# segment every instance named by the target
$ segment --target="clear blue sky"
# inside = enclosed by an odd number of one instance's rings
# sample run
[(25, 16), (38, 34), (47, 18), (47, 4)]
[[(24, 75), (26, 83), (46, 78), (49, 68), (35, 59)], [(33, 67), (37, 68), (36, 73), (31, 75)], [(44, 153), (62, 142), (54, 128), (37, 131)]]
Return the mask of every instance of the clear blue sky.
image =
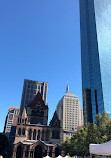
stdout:
[(29, 79), (48, 82), (48, 93), (49, 117), (49, 122), (52, 117), (55, 110), (58, 102), (65, 93), (66, 89), (67, 82), (68, 80), (70, 92), (71, 91), (80, 98), (82, 108), (81, 81), (81, 64), (80, 43), (79, 8), (79, 0), (1, 0), (0, 3), (0, 111), (0, 131), (2, 131), (4, 126), (6, 116), (8, 111), (9, 106), (20, 106), (23, 85), (24, 79)]

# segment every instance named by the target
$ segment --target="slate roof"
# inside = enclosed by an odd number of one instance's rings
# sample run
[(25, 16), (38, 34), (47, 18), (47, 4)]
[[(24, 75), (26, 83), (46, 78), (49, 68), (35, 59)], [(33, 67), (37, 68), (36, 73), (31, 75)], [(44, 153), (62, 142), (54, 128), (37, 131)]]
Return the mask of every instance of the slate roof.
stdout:
[(48, 110), (48, 106), (46, 105), (45, 104), (44, 100), (43, 100), (41, 95), (40, 92), (38, 92), (33, 99), (31, 103), (30, 102), (31, 107), (35, 107), (37, 104), (39, 102), (43, 110), (45, 108), (46, 109), (47, 108)]

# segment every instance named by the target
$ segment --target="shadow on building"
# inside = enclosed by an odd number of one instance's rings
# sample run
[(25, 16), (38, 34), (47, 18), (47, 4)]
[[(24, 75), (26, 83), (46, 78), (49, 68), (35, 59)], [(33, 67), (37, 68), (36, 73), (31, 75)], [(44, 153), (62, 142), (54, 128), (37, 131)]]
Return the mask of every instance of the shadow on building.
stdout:
[(27, 109), (24, 108), (24, 109), (21, 115), (18, 116), (18, 121), (17, 126), (16, 128), (12, 127), (12, 135), (10, 135), (10, 140), (13, 140), (10, 142), (14, 142), (13, 145), (13, 151), (12, 158), (43, 158), (43, 157), (48, 155), (53, 158), (54, 158), (60, 155), (61, 154), (60, 137), (60, 120), (59, 120), (57, 115), (56, 112), (54, 114), (49, 126), (47, 125), (48, 117), (48, 105), (45, 105), (45, 103), (42, 98), (41, 94), (38, 92), (37, 94), (32, 101), (32, 102), (27, 105)]

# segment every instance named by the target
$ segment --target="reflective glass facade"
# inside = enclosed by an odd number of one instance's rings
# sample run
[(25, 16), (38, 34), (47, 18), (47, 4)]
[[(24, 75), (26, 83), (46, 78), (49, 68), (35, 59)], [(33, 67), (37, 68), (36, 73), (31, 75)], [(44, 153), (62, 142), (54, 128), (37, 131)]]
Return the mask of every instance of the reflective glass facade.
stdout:
[(104, 110), (105, 111), (111, 116), (111, 43), (110, 45), (111, 39), (111, 0), (80, 0), (80, 17), (81, 39), (81, 52), (82, 74), (82, 83), (83, 99), (84, 119), (85, 123), (88, 122), (94, 122), (96, 114), (99, 113), (103, 114)]

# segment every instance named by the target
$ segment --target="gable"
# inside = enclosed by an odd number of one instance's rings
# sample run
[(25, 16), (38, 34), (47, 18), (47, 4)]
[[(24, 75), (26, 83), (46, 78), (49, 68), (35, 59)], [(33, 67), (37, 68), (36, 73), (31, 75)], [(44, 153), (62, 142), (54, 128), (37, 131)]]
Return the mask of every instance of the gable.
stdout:
[(60, 121), (57, 115), (56, 110), (51, 121), (49, 125), (49, 126), (54, 127), (59, 127), (60, 129)]

